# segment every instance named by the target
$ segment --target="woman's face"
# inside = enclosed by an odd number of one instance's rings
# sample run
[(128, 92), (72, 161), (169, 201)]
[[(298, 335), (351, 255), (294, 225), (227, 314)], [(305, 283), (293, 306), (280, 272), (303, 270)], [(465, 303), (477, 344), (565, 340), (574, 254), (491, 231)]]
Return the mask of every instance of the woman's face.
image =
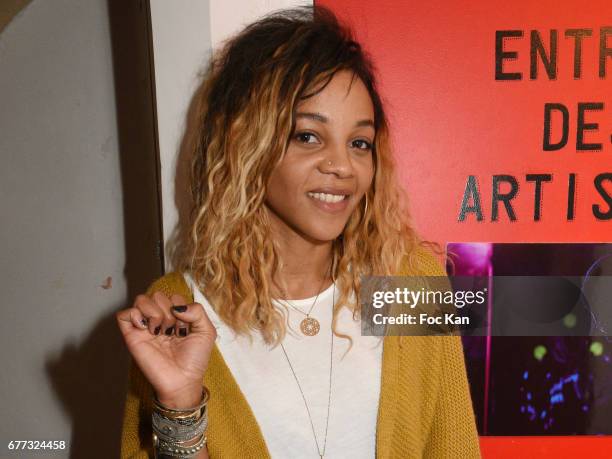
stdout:
[(295, 109), (295, 129), (283, 160), (272, 172), (266, 192), (266, 204), (270, 212), (273, 225), (283, 230), (290, 230), (310, 240), (323, 242), (333, 240), (341, 234), (350, 216), (370, 186), (374, 175), (374, 162), (372, 150), (375, 134), (373, 105), (366, 87), (359, 78), (355, 77), (351, 85), (352, 72), (344, 70), (336, 73), (327, 86), (319, 93), (301, 101)]

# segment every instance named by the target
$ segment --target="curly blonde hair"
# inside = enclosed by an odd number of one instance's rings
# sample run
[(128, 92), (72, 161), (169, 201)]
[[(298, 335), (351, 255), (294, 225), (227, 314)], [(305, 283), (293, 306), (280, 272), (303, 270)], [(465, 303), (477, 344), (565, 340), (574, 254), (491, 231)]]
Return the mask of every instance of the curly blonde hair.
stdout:
[[(252, 331), (260, 332), (266, 343), (277, 345), (286, 334), (286, 311), (274, 306), (271, 297), (271, 282), (281, 263), (277, 246), (269, 236), (269, 220), (264, 204), (267, 182), (274, 168), (283, 158), (295, 126), (294, 113), (298, 102), (322, 90), (338, 70), (348, 70), (365, 84), (374, 105), (375, 136), (373, 150), (375, 173), (372, 185), (349, 219), (342, 233), (333, 243), (333, 277), (338, 282), (339, 297), (334, 307), (332, 325), (335, 330), (339, 311), (343, 307), (349, 307), (356, 318), (359, 314), (361, 275), (397, 275), (402, 264), (420, 242), (410, 223), (406, 196), (395, 175), (396, 168), (390, 145), (388, 122), (376, 87), (371, 60), (352, 36), (350, 29), (340, 23), (330, 11), (322, 7), (298, 7), (273, 13), (248, 26), (224, 45), (213, 58), (193, 101), (194, 131), (187, 134), (191, 143), (190, 197), (189, 218), (173, 243), (171, 258), (175, 269), (189, 272), (222, 320), (237, 333), (251, 336)], [(351, 291), (357, 302), (350, 303)], [(351, 338), (334, 330), (337, 336)]]

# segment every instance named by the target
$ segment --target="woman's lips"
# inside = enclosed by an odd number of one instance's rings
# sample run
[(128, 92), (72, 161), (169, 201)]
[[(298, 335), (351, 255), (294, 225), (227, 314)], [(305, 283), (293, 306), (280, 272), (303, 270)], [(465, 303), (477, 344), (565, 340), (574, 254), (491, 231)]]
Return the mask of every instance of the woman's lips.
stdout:
[[(334, 214), (343, 212), (348, 207), (350, 195), (338, 195), (326, 193), (310, 192), (306, 194), (312, 202), (320, 209), (326, 212)], [(338, 201), (339, 197), (343, 198)]]

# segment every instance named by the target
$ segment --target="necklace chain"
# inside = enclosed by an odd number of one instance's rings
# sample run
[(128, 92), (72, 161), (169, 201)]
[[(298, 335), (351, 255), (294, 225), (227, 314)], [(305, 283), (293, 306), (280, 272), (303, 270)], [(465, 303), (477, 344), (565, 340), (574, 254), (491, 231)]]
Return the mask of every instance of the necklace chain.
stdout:
[[(312, 336), (317, 335), (320, 329), (320, 325), (319, 321), (315, 318), (311, 317), (310, 315), (315, 306), (320, 295), (322, 291), (323, 283), (328, 276), (324, 275), (319, 286), (317, 293), (311, 306), (308, 312), (306, 313), (294, 305), (288, 300), (283, 300), (286, 306), (288, 306), (302, 314), (306, 316), (300, 323), (300, 329), (304, 335), (308, 336)], [(330, 274), (333, 264), (333, 259), (329, 267)], [(333, 275), (332, 278), (333, 281)]]
[[(324, 283), (327, 278), (327, 274), (331, 269), (331, 265), (330, 263), (330, 267), (327, 271), (326, 269), (326, 274), (323, 278), (319, 286), (317, 293), (313, 302), (308, 312), (309, 313), (306, 313), (294, 305), (287, 299), (283, 299), (282, 301), (286, 303), (286, 304), (307, 317), (309, 317), (317, 301), (320, 294), (321, 294), (322, 288)], [(286, 291), (283, 296), (287, 296)]]
[[(310, 422), (316, 446), (317, 446), (317, 451), (321, 459), (324, 457), (326, 446), (329, 421), (329, 417), (331, 401), (332, 385), (333, 361), (333, 354), (334, 334), (332, 328), (331, 333), (330, 360), (329, 384), (327, 410), (327, 415), (324, 440), (323, 446), (323, 450), (320, 449), (315, 430), (311, 414), (305, 396), (298, 379), (295, 371), (292, 365), (282, 342), (280, 344), (283, 352), (302, 396), (304, 403)], [(335, 305), (335, 285), (334, 283), (332, 299), (332, 305)]]
[(306, 312), (305, 312), (298, 308), (287, 300), (288, 299), (281, 300), (284, 302), (295, 310), (299, 312), (307, 317), (309, 317), (314, 307), (321, 292), (321, 290), (323, 283), (325, 279), (323, 279), (323, 281), (320, 286), (319, 290), (307, 314)]

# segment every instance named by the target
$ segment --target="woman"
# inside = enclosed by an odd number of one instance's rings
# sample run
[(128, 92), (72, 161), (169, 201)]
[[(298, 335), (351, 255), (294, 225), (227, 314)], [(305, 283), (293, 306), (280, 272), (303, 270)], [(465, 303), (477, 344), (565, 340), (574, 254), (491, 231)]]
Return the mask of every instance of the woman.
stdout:
[(437, 260), (423, 247), (408, 220), (401, 189), (396, 182), (387, 123), (368, 57), (328, 10), (318, 7), (279, 11), (247, 27), (227, 44), (213, 62), (196, 96), (199, 111), (191, 180), (193, 205), (186, 238), (176, 252), (176, 271), (157, 280), (132, 306), (116, 315), (133, 360), (124, 421), (122, 457), (149, 457), (155, 449), (175, 458), (172, 444), (187, 452), (179, 457), (479, 457), (478, 441), (459, 337), (381, 337), (360, 336), (359, 292), (361, 275), (445, 275)]

